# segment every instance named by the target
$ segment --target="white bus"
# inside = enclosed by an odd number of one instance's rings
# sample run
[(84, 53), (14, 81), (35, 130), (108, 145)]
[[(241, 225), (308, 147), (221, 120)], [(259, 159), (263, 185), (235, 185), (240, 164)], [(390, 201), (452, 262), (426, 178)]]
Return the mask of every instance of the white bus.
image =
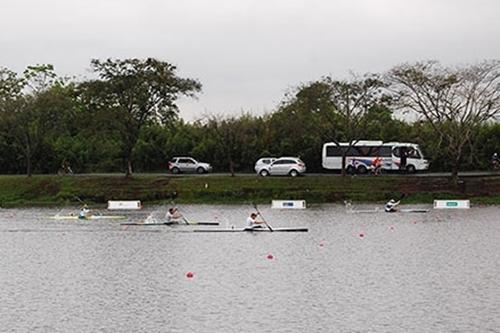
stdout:
[[(350, 173), (365, 173), (374, 168), (375, 163), (380, 163), (383, 170), (403, 170), (409, 173), (428, 169), (429, 163), (424, 157), (418, 145), (413, 143), (390, 142), (386, 143), (379, 141), (358, 141), (347, 151), (346, 158), (346, 171)], [(342, 170), (342, 153), (348, 149), (350, 143), (335, 143), (331, 142), (323, 144), (322, 159), (322, 164), (323, 168), (333, 170)], [(401, 161), (401, 155), (406, 156), (406, 160)]]

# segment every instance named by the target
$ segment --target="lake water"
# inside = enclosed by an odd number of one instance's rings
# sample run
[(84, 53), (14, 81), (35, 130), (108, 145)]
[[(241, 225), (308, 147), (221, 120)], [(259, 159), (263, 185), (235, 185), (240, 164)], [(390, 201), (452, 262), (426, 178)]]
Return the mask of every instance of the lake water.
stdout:
[[(339, 205), (323, 205), (300, 211), (273, 210), (267, 205), (258, 208), (273, 227), (307, 226), (309, 233), (176, 233), (194, 227), (178, 226), (120, 226), (121, 221), (140, 221), (150, 214), (159, 217), (165, 213), (166, 207), (151, 207), (139, 212), (126, 213), (127, 220), (62, 221), (49, 218), (61, 210), (53, 209), (0, 209), (0, 332), (485, 332), (500, 332), (500, 207), (475, 207), (469, 210), (431, 211), (425, 214), (396, 213), (352, 214)], [(245, 218), (253, 209), (249, 206), (224, 206), (187, 205), (178, 207), (191, 219), (219, 221), (224, 228), (231, 225), (243, 226)], [(186, 278), (186, 272), (193, 272), (193, 278)], [(63, 214), (71, 212), (71, 208), (64, 208)], [(358, 209), (371, 209), (376, 206), (365, 206)]]

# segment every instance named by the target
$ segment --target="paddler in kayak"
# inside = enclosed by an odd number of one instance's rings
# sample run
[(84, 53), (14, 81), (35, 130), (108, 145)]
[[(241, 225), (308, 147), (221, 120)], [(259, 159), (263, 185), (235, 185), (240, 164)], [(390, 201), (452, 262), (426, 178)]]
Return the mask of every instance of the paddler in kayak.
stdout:
[(396, 208), (400, 203), (400, 201), (396, 201), (393, 199), (390, 200), (390, 201), (385, 204), (384, 208), (385, 212), (391, 213), (392, 212), (397, 212), (397, 208)]
[(87, 219), (90, 215), (90, 210), (87, 205), (88, 204), (84, 204), (84, 205), (81, 209), (78, 216), (79, 219)]
[(246, 225), (244, 229), (246, 230), (250, 230), (262, 228), (265, 223), (265, 222), (256, 220), (258, 215), (258, 214), (253, 212), (250, 215), (246, 220)]
[(171, 209), (170, 207), (166, 214), (166, 221), (169, 222), (178, 222), (187, 223), (186, 219), (183, 216), (178, 210), (176, 207), (172, 207)]

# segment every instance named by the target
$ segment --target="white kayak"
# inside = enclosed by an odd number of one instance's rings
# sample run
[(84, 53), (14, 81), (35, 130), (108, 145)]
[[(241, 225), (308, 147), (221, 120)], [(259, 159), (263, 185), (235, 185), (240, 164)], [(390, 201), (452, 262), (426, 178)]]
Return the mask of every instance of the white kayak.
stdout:
[(146, 226), (150, 226), (165, 225), (169, 226), (174, 225), (181, 225), (179, 226), (186, 225), (219, 225), (219, 222), (208, 222), (190, 221), (189, 220), (187, 224), (185, 221), (168, 221), (164, 222), (124, 222), (119, 224), (121, 225), (125, 225)]
[(81, 218), (77, 215), (57, 215), (50, 218), (60, 220), (90, 220), (111, 219), (122, 219), (126, 218), (125, 216), (111, 215), (91, 215), (84, 218)]
[[(390, 213), (427, 213), (430, 211), (427, 209), (401, 209), (391, 212), (387, 212)], [(370, 210), (348, 210), (348, 213), (356, 214), (363, 213), (385, 213), (385, 209), (372, 209)]]
[(293, 228), (272, 228), (272, 230), (271, 230), (267, 228), (245, 229), (198, 229), (188, 231), (190, 232), (202, 232), (206, 233), (219, 232), (229, 233), (238, 232), (250, 233), (259, 232), (308, 232), (308, 228), (300, 227), (295, 228), (291, 227)]

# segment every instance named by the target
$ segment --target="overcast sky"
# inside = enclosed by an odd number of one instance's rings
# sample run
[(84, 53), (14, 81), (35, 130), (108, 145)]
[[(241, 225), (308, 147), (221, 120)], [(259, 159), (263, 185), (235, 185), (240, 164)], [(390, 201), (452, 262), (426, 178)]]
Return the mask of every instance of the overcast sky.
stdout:
[(29, 64), (52, 63), (60, 75), (87, 75), (91, 58), (155, 57), (177, 65), (181, 76), (199, 79), (203, 85), (203, 92), (197, 100), (180, 102), (182, 116), (187, 120), (194, 120), (206, 114), (239, 114), (243, 110), (258, 114), (273, 110), (282, 99), (285, 92), (298, 85), (328, 75), (344, 79), (352, 71), (359, 73), (382, 72), (399, 63), (420, 60), (436, 59), (448, 64), (459, 64), (500, 57), (500, 0), (197, 0), (0, 0), (0, 65), (20, 73)]

